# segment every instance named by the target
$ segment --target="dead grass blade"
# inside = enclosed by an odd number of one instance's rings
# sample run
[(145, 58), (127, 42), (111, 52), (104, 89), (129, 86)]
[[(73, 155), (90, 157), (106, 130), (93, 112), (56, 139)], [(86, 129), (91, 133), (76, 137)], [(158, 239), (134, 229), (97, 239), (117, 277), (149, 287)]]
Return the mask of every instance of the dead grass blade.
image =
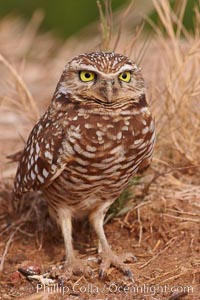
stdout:
[(200, 223), (200, 217), (199, 219), (195, 219), (182, 217), (176, 216), (169, 214), (164, 213), (163, 216), (164, 216), (180, 220), (180, 221), (193, 222)]
[(109, 51), (110, 49), (110, 43), (112, 32), (112, 13), (111, 4), (111, 0), (104, 0), (103, 2), (105, 10), (105, 13), (104, 11), (101, 2), (98, 0), (97, 1), (97, 5), (99, 10), (100, 18), (100, 24), (101, 42), (101, 47), (100, 45), (101, 51)]
[(124, 22), (131, 9), (133, 5), (135, 0), (131, 0), (130, 4), (127, 7), (127, 8), (122, 16), (119, 27), (115, 43), (113, 49), (114, 53), (115, 52), (119, 43), (123, 28), (124, 24)]
[(136, 26), (135, 31), (134, 35), (133, 33), (133, 38), (131, 40), (127, 45), (124, 50), (124, 53), (128, 55), (128, 56), (132, 56), (133, 50), (133, 48), (137, 40), (138, 40), (142, 33), (144, 28), (144, 23), (143, 21), (140, 25)]
[[(163, 58), (163, 63), (161, 60), (162, 70), (161, 72), (165, 78), (162, 87), (159, 87), (158, 81), (153, 83), (152, 96), (153, 99), (162, 99), (163, 103), (163, 109), (157, 107), (156, 114), (160, 116), (157, 126), (157, 132), (167, 135), (168, 144), (166, 144), (166, 138), (162, 138), (158, 136), (157, 146), (167, 149), (170, 149), (170, 153), (162, 153), (162, 156), (171, 157), (181, 164), (190, 164), (199, 165), (200, 159), (200, 154), (198, 150), (200, 131), (200, 109), (194, 109), (194, 107), (199, 107), (200, 83), (197, 69), (199, 64), (200, 42), (198, 38), (198, 27), (195, 28), (194, 36), (187, 32), (182, 23), (183, 18), (186, 6), (186, 1), (181, 1), (174, 11), (170, 8), (169, 1), (163, 0), (153, 1), (156, 10), (163, 25), (166, 36), (163, 33), (162, 28), (159, 28), (149, 20), (147, 20), (152, 26), (157, 36), (156, 43), (160, 44), (162, 48)], [(181, 35), (185, 38), (185, 42), (180, 42)], [(198, 16), (199, 8), (196, 7), (196, 16)]]
[(31, 109), (31, 113), (30, 118), (36, 120), (38, 119), (39, 115), (38, 109), (36, 104), (29, 90), (26, 86), (24, 82), (20, 76), (14, 68), (6, 59), (1, 53), (0, 55), (0, 61), (9, 71), (12, 75), (15, 81), (16, 81), (17, 87), (22, 91), (25, 96), (25, 99), (23, 95), (22, 94), (20, 98), (22, 107), (22, 111), (24, 110), (28, 113)]

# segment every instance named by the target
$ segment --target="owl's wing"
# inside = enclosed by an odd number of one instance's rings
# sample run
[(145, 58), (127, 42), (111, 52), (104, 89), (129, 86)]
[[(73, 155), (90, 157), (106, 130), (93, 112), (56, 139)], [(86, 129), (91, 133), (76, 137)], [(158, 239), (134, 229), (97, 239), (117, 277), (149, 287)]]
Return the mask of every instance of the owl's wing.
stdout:
[(59, 122), (59, 119), (52, 117), (51, 111), (47, 111), (41, 118), (35, 126), (29, 136), (19, 163), (15, 179), (14, 186), (14, 192), (16, 197), (20, 197), (24, 193), (30, 190), (37, 190), (41, 189), (46, 186), (62, 172), (67, 162), (67, 157), (65, 157), (65, 162), (62, 158), (63, 151), (64, 151), (62, 142), (66, 134), (63, 127), (62, 122)]

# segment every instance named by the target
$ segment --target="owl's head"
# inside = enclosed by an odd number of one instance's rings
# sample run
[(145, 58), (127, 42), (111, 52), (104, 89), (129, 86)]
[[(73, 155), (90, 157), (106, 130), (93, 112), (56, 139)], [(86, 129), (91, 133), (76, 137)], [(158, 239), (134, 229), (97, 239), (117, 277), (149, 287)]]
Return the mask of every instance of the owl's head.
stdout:
[(72, 101), (80, 101), (86, 103), (95, 103), (105, 107), (119, 106), (125, 102), (137, 102), (144, 94), (144, 82), (140, 70), (135, 63), (125, 56), (120, 54), (116, 54), (112, 52), (94, 52), (86, 54), (82, 54), (72, 59), (66, 66), (60, 80), (55, 93), (54, 100), (59, 99), (63, 101), (63, 97)]

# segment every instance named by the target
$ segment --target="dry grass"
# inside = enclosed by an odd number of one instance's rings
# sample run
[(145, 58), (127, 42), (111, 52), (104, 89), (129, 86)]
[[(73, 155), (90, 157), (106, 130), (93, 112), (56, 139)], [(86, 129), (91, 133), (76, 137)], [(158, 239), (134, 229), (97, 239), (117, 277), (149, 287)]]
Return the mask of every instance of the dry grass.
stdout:
[[(200, 120), (199, 116), (200, 110), (199, 98), (200, 88), (200, 79), (198, 74), (200, 59), (200, 45), (199, 26), (192, 37), (185, 29), (182, 24), (182, 19), (186, 1), (182, 1), (182, 8), (179, 16), (175, 15), (170, 9), (167, 1), (154, 1), (154, 4), (166, 31), (165, 37), (159, 28), (155, 28), (157, 40), (161, 48), (160, 49), (163, 55), (159, 60), (160, 69), (159, 76), (162, 80), (159, 83), (152, 85), (152, 99), (159, 98), (160, 106), (156, 102), (155, 105), (160, 109), (156, 111), (156, 115), (160, 115), (158, 126), (158, 147), (162, 149), (162, 157), (176, 165), (198, 165), (200, 161), (200, 154), (198, 150), (200, 142)], [(174, 23), (178, 26), (176, 32), (173, 28)], [(196, 9), (196, 18), (198, 21), (198, 12)], [(167, 153), (163, 153), (165, 148)]]
[[(135, 198), (128, 204), (137, 206), (122, 219), (117, 219), (121, 226), (133, 233), (137, 225), (139, 229), (138, 238), (138, 246), (145, 250), (147, 241), (154, 236), (152, 223), (157, 224), (161, 236), (156, 240), (149, 257), (142, 262), (138, 264), (138, 269), (146, 270), (151, 273), (156, 263), (171, 247), (176, 246), (179, 237), (175, 232), (188, 232), (191, 236), (190, 244), (191, 254), (195, 261), (192, 269), (183, 263), (176, 268), (174, 263), (174, 269), (162, 272), (149, 279), (149, 282), (172, 282), (199, 272), (198, 249), (198, 237), (195, 235), (198, 231), (200, 219), (200, 187), (199, 183), (200, 167), (200, 78), (199, 74), (200, 58), (200, 37), (199, 24), (200, 14), (199, 7), (195, 7), (196, 19), (196, 29), (194, 34), (188, 33), (182, 24), (186, 0), (182, 1), (176, 13), (171, 10), (167, 0), (153, 1), (166, 34), (152, 23), (154, 34), (150, 41), (145, 35), (142, 24), (138, 26), (134, 34), (129, 32), (130, 18), (126, 18), (127, 13), (132, 14), (132, 9), (125, 10), (121, 15), (121, 19), (128, 19), (120, 27), (118, 32), (108, 28), (112, 18), (108, 2), (106, 7), (109, 14), (108, 20), (101, 14), (104, 36), (102, 44), (102, 48), (115, 48), (117, 52), (125, 53), (138, 61), (142, 59), (141, 64), (147, 85), (147, 92), (157, 124), (157, 142), (152, 167), (133, 191)], [(11, 190), (13, 179), (16, 169), (16, 164), (7, 164), (6, 155), (22, 149), (24, 143), (31, 128), (50, 100), (62, 69), (66, 62), (73, 56), (82, 52), (97, 50), (98, 41), (100, 37), (92, 37), (82, 43), (79, 37), (73, 37), (64, 42), (56, 39), (50, 34), (38, 34), (38, 28), (42, 19), (42, 15), (39, 11), (34, 14), (29, 24), (25, 25), (20, 19), (8, 18), (1, 20), (0, 40), (5, 42), (0, 47), (0, 69), (3, 76), (0, 80), (1, 89), (0, 100), (1, 109), (0, 114), (0, 126), (1, 130), (0, 143), (0, 172), (1, 176), (0, 197), (1, 258), (0, 270), (2, 270), (11, 244), (15, 243), (17, 235), (21, 232), (23, 238), (29, 235), (26, 225), (26, 221), (36, 221), (41, 219), (41, 208), (44, 204), (42, 198), (31, 194), (28, 199), (31, 205), (24, 198), (19, 216), (15, 215), (13, 210)], [(36, 226), (37, 236), (37, 245), (42, 249), (42, 229)], [(136, 221), (130, 220), (130, 213), (136, 214)], [(149, 213), (151, 217), (148, 221), (145, 218)], [(198, 279), (194, 276), (194, 286)], [(148, 49), (144, 50), (148, 44)]]

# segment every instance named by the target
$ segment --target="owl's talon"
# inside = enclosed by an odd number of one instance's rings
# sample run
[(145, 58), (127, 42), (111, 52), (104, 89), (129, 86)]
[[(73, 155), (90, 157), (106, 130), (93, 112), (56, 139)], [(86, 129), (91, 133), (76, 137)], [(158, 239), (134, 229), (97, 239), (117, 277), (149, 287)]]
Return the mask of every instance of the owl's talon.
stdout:
[(132, 271), (131, 273), (130, 269), (126, 269), (128, 270), (125, 270), (124, 275), (131, 278), (133, 277)]
[(101, 260), (99, 275), (100, 279), (104, 278), (110, 266), (112, 266), (123, 272), (123, 274), (131, 278), (133, 277), (133, 275), (130, 269), (127, 269), (127, 266), (123, 263), (126, 262), (131, 262), (136, 259), (135, 258), (131, 253), (122, 254), (121, 256), (118, 256), (111, 251), (105, 253), (105, 252), (100, 254)]
[(101, 268), (99, 271), (99, 277), (101, 280), (104, 279), (105, 275), (105, 273)]

